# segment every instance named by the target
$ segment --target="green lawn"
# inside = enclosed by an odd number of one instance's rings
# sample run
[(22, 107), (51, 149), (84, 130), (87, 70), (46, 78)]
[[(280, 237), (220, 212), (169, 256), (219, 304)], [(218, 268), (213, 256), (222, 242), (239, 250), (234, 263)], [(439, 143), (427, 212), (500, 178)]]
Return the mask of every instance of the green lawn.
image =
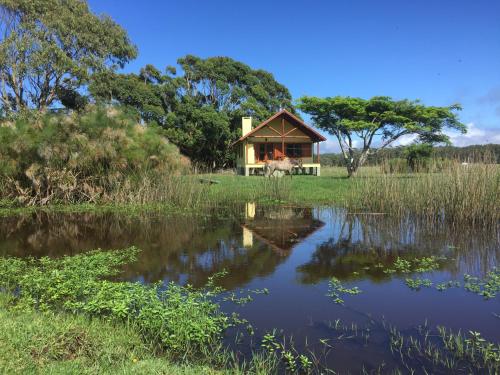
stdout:
[[(260, 176), (244, 176), (229, 174), (217, 174), (203, 175), (204, 178), (220, 182), (210, 186), (210, 195), (217, 201), (225, 199), (233, 201), (265, 201), (283, 191), (282, 196), (277, 198), (288, 203), (299, 204), (334, 204), (341, 203), (355, 190), (355, 179), (348, 179), (345, 168), (323, 167), (321, 176), (295, 175), (291, 178), (287, 176), (280, 178), (267, 178)], [(373, 176), (380, 173), (378, 168), (367, 167), (360, 171), (358, 178)]]
[(220, 374), (223, 373), (203, 366), (175, 365), (163, 358), (154, 356), (135, 331), (122, 324), (112, 324), (99, 319), (89, 319), (79, 315), (62, 314), (22, 311), (7, 309), (5, 295), (0, 294), (0, 373), (6, 374), (169, 374), (173, 375)]

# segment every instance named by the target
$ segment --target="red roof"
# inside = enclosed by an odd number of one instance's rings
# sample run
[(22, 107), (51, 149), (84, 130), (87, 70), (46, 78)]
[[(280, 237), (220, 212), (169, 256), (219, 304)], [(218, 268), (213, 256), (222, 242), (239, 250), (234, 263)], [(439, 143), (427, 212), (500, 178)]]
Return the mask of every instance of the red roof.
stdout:
[(311, 127), (306, 124), (301, 120), (297, 117), (288, 111), (283, 109), (261, 123), (255, 128), (243, 136), (233, 143), (233, 145), (245, 139), (253, 134), (267, 125), (272, 121), (282, 116), (288, 119), (290, 123), (294, 124), (300, 128), (307, 134), (309, 135), (314, 142), (321, 142), (327, 139)]

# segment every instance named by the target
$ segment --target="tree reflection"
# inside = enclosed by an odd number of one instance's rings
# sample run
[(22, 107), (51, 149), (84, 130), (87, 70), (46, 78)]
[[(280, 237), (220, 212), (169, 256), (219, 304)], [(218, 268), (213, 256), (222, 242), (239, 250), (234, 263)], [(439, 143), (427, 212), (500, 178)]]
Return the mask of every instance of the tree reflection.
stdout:
[(299, 282), (313, 284), (333, 276), (342, 279), (351, 279), (368, 277), (376, 282), (389, 278), (382, 270), (392, 264), (397, 257), (411, 258), (435, 255), (442, 255), (448, 257), (444, 267), (454, 275), (465, 272), (480, 274), (486, 272), (496, 265), (499, 258), (498, 233), (471, 233), (467, 230), (433, 225), (424, 222), (408, 219), (399, 221), (380, 215), (347, 214), (340, 210), (332, 210), (329, 215), (333, 230), (324, 241), (317, 245), (309, 261), (297, 268)]

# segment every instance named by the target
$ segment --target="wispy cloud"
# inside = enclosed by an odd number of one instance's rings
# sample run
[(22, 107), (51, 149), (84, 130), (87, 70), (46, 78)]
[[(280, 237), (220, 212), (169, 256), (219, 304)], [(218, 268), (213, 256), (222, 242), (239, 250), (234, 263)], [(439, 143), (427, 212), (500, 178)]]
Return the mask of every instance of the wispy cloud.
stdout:
[(495, 129), (481, 128), (477, 126), (472, 122), (467, 125), (467, 133), (463, 134), (458, 132), (454, 132), (450, 131), (445, 133), (450, 137), (450, 139), (453, 145), (461, 147), (475, 144), (479, 144), (500, 143), (500, 129)]
[[(463, 134), (456, 131), (448, 131), (444, 132), (449, 136), (451, 141), (454, 146), (462, 147), (477, 144), (483, 144), (496, 143), (500, 144), (500, 128), (487, 128), (479, 127), (474, 123), (467, 123), (467, 133)], [(336, 153), (340, 152), (338, 142), (334, 136), (325, 133), (327, 140), (321, 144), (321, 153)], [(409, 145), (415, 141), (417, 137), (416, 135), (408, 135), (400, 138), (398, 140), (391, 144), (391, 147), (404, 146)], [(363, 144), (357, 139), (354, 143), (355, 147), (359, 147)], [(376, 147), (380, 144), (380, 140), (374, 141), (374, 147)]]

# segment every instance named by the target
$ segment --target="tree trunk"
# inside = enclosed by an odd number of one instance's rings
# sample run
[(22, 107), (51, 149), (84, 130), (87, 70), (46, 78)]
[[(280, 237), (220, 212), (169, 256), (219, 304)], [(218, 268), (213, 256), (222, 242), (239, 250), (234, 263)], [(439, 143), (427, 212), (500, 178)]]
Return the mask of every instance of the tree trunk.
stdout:
[(357, 171), (357, 167), (354, 165), (348, 165), (347, 168), (348, 174), (348, 178), (351, 178), (356, 176)]

